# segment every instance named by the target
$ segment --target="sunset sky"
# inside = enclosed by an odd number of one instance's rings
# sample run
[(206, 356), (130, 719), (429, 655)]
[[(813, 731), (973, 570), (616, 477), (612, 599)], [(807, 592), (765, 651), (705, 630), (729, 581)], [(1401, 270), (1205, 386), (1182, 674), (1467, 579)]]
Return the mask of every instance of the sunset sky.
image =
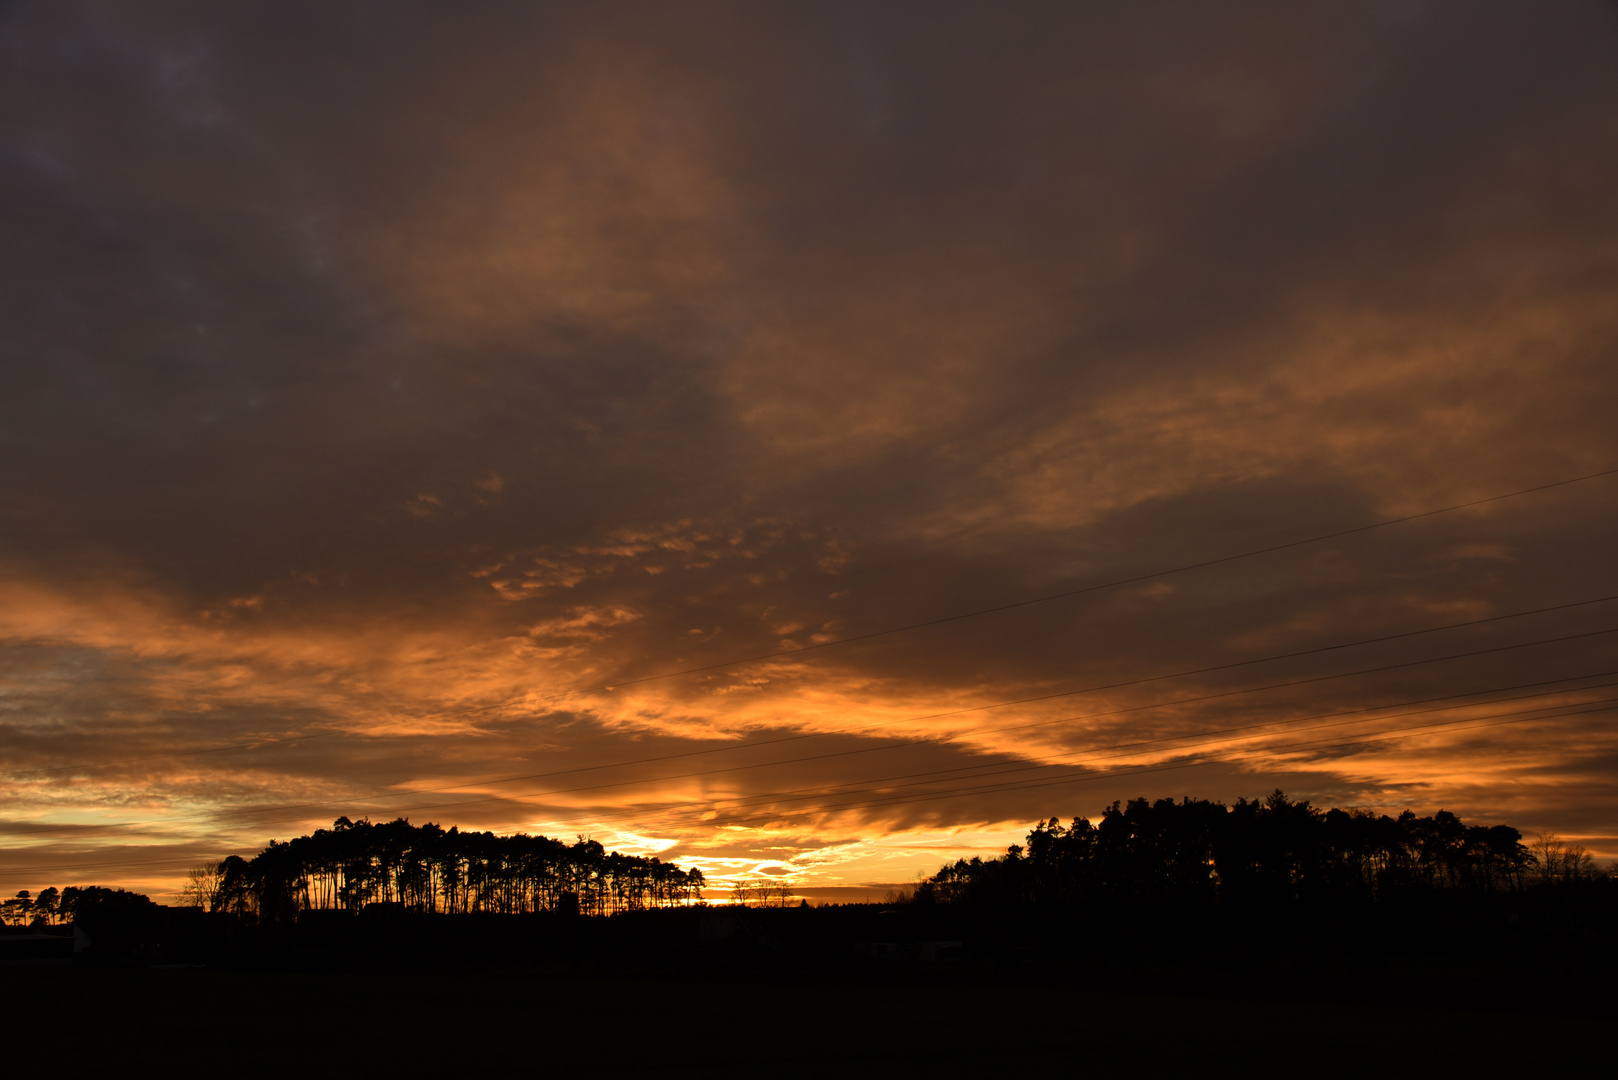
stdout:
[(792, 4), (6, 3), (0, 21), (0, 891), (97, 883), (169, 896), (188, 867), (360, 815), (599, 841), (724, 876), (773, 874), (811, 898), (857, 898), (1020, 840), (1036, 818), (1090, 816), (1128, 797), (1255, 798), (1277, 787), (1319, 805), (1431, 812), (1549, 832), (1618, 858), (1618, 97), (1618, 9), (1606, 3), (928, 3)]

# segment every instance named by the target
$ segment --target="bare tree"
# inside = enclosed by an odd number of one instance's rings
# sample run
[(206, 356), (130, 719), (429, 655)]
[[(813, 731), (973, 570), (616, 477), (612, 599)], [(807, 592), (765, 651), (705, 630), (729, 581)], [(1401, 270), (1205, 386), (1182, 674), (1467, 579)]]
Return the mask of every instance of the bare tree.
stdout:
[(1557, 834), (1545, 831), (1529, 846), (1537, 865), (1538, 876), (1543, 883), (1549, 884), (1558, 879), (1560, 875), (1565, 845)]
[(188, 873), (186, 882), (181, 891), (182, 906), (200, 908), (210, 912), (214, 911), (218, 905), (224, 880), (223, 864), (219, 863), (208, 863), (192, 868)]
[(1562, 857), (1561, 875), (1564, 881), (1590, 881), (1602, 876), (1594, 858), (1582, 845), (1572, 844), (1567, 846)]
[(790, 883), (777, 879), (763, 876), (751, 878), (735, 878), (729, 884), (732, 905), (782, 908), (790, 905), (792, 896)]
[(760, 891), (762, 883), (747, 878), (735, 878), (730, 883), (730, 903), (735, 906), (747, 907), (762, 901)]

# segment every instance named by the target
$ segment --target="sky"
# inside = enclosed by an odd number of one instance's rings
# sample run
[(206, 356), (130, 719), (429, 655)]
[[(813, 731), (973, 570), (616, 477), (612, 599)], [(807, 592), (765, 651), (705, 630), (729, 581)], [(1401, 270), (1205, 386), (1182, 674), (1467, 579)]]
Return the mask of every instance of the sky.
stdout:
[(1292, 797), (1381, 813), (1448, 811), (1618, 856), (1618, 133), (1618, 7), (1596, 3), (929, 3), (910, 4), (5, 3), (0, 19), (0, 890), (101, 883), (170, 896), (187, 868), (353, 816), (593, 839), (726, 877), (767, 874), (811, 898), (859, 898), (1017, 841), (1041, 818), (1097, 817), (1115, 799)]

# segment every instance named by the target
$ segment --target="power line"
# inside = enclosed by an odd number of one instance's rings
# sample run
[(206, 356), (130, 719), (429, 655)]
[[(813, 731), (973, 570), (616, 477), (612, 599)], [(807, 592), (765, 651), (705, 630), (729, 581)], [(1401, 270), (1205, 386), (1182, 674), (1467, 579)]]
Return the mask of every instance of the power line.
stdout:
[[(1210, 673), (1418, 636), (1598, 604), (1618, 600), (1618, 594), (1606, 596), (1345, 642), (1280, 654), (1036, 696), (986, 704), (957, 710), (911, 716), (843, 732), (814, 732), (630, 760), (495, 779), (477, 779), (462, 784), (509, 782), (691, 757), (842, 734), (858, 734), (921, 720), (934, 719), (1114, 689), (1126, 688), (1193, 675)], [(448, 790), (442, 787), (389, 794), (381, 797), (398, 797)]]
[(697, 673), (716, 670), (804, 653), (1023, 608), (1269, 554), (1396, 525), (1618, 474), (1618, 467), (1450, 506), (1251, 550), (1033, 598), (881, 630), (731, 660), (573, 690), (560, 697), (612, 690)]
[[(912, 787), (947, 782), (943, 779), (921, 780), (916, 778), (982, 770), (975, 776), (954, 779), (976, 781), (987, 777), (1022, 772), (1065, 767), (1101, 759), (1137, 756), (1150, 753), (1194, 750), (1202, 746), (1278, 737), (1301, 731), (1309, 731), (1367, 723), (1403, 717), (1450, 711), (1468, 706), (1462, 703), (1377, 716), (1361, 716), (1349, 719), (1339, 719), (1332, 723), (1290, 729), (1286, 731), (1257, 732), (1226, 739), (1208, 739), (1203, 737), (1257, 728), (1306, 723), (1313, 720), (1344, 716), (1346, 713), (1328, 713), (1288, 720), (1181, 736), (1169, 736), (1155, 740), (1143, 740), (1104, 747), (1094, 747), (1059, 755), (1051, 760), (1018, 764), (999, 762), (849, 782), (836, 785), (824, 785), (792, 791), (755, 794), (742, 799), (723, 800), (738, 805), (779, 799), (830, 797), (851, 792), (828, 791), (828, 787), (851, 788), (891, 783), (898, 780), (914, 780), (914, 783), (893, 785), (897, 787)], [(1491, 705), (1546, 696), (1615, 687), (1618, 683), (1610, 682), (1555, 691), (1544, 691), (1512, 698), (1501, 698), (1472, 705)], [(1591, 702), (1576, 702), (1536, 707), (1530, 711), (1558, 708)], [(1172, 746), (1168, 744), (1202, 737), (1201, 742), (1185, 746)], [(1379, 711), (1401, 705), (1387, 705), (1361, 711)], [(1128, 750), (1121, 754), (1110, 753), (1118, 750)], [(1270, 747), (1257, 747), (1267, 751)]]
[[(746, 766), (730, 767), (687, 774), (630, 780), (568, 789), (543, 789), (535, 791), (518, 792), (480, 798), (393, 808), (390, 813), (402, 814), (426, 810), (449, 809), (587, 790), (600, 790), (618, 787), (629, 787), (668, 780), (726, 773), (793, 763), (803, 760), (815, 760), (811, 757), (782, 759)], [(1420, 661), (1409, 662), (1335, 676), (1325, 676), (1320, 679), (1343, 677), (1454, 659), (1470, 657), (1616, 632), (1618, 628), (1478, 650)], [(863, 748), (825, 756), (849, 756), (860, 753), (919, 745), (915, 740), (881, 747)], [(262, 825), (308, 820), (309, 814), (292, 817), (257, 821), (250, 824)], [(314, 804), (295, 804), (291, 807), (232, 812), (229, 816), (270, 811)], [(166, 824), (165, 822), (113, 823), (104, 828), (124, 827), (128, 824)], [(416, 790), (415, 794), (454, 791), (454, 788)], [(214, 820), (225, 815), (212, 815), (199, 820)], [(515, 779), (531, 779), (535, 777), (519, 777)], [(35, 830), (37, 834), (51, 830)]]
[[(1336, 651), (1346, 648), (1587, 606), (1614, 600), (1618, 595), (1566, 603), (1501, 615), (1319, 647), (1311, 649), (1162, 674), (1033, 698), (976, 707), (956, 712), (972, 712), (1035, 701), (1148, 684), (1196, 674), (1203, 674), (1307, 655)], [(371, 796), (372, 800), (436, 793), (448, 793), (460, 788), (482, 784), (511, 783), (672, 760), (819, 738), (860, 735), (905, 723), (957, 714), (953, 712), (912, 716), (845, 731), (800, 733), (795, 735), (589, 766), (582, 766), (539, 773), (470, 780), (443, 787), (390, 792)], [(1273, 685), (1292, 686), (1477, 656), (1546, 644), (1558, 643), (1615, 632), (1618, 627), (1452, 654), (1445, 656), (1379, 666), (1354, 672), (1330, 674)], [(89, 829), (129, 828), (150, 824), (172, 824), (187, 820), (210, 821), (320, 805), (316, 803), (299, 803), (221, 812), (180, 819), (152, 819), (144, 821), (110, 823), (98, 826), (69, 826), (32, 830), (32, 836), (60, 832), (83, 832)], [(431, 804), (400, 808), (399, 812), (441, 808), (454, 804)], [(861, 753), (915, 744), (917, 740), (905, 740), (886, 747), (862, 748)], [(644, 779), (600, 786), (627, 786), (667, 778), (655, 778), (651, 781)], [(521, 793), (525, 796), (555, 793), (547, 792)], [(726, 772), (734, 769), (719, 769), (711, 772)], [(253, 824), (272, 824), (273, 820)]]
[[(727, 825), (743, 825), (761, 822), (772, 822), (787, 818), (930, 801), (976, 795), (1088, 782), (1148, 772), (1167, 771), (1232, 760), (1236, 755), (1226, 755), (1166, 766), (1148, 766), (1125, 772), (1108, 772), (1079, 777), (1067, 777), (1051, 780), (1010, 783), (979, 788), (955, 790), (902, 799), (876, 800), (871, 802), (809, 808), (722, 822)], [(1379, 739), (1371, 738), (1387, 732), (1373, 732), (1338, 743), (1330, 742), (1309, 742), (1265, 749), (1280, 750), (1347, 745), (1363, 742), (1390, 741), (1414, 736), (1436, 728), (1452, 728), (1473, 723), (1486, 727), (1613, 711), (1615, 706), (1604, 706), (1600, 708), (1484, 724), (1468, 720), (1456, 721)], [(1397, 728), (1388, 731), (1404, 731)]]
[[(397, 808), (396, 813), (448, 809), (526, 798), (639, 786), (667, 781), (738, 772), (838, 757), (845, 757), (884, 750), (898, 749), (931, 744), (940, 746), (953, 740), (929, 739), (876, 747), (860, 748), (821, 755), (780, 759), (773, 761), (724, 768), (560, 789), (547, 789), (490, 796), (483, 798), (462, 800)], [(1339, 714), (1323, 714), (1323, 716), (1299, 718), (1299, 722)], [(1290, 721), (1273, 721), (1261, 726), (1276, 726)], [(1397, 704), (1377, 708), (1397, 708)], [(437, 789), (447, 793), (450, 789)]]
[(1433, 627), (1307, 649), (1266, 657), (1185, 670), (1168, 675), (1095, 686), (1076, 690), (1064, 691), (914, 717), (910, 720), (936, 719), (1049, 700), (1105, 690), (1130, 687), (1164, 679), (1211, 673), (1280, 660), (1297, 658), (1366, 645), (1383, 643), (1438, 632), (1618, 600), (1618, 595), (1599, 598)]
[[(646, 784), (663, 780), (724, 773), (831, 756), (841, 756), (914, 746), (929, 742), (949, 742), (954, 740), (933, 738), (924, 740), (906, 740), (880, 747), (861, 748), (832, 755), (817, 755), (801, 758), (790, 758), (753, 765), (729, 767), (686, 774), (630, 780), (597, 785), (586, 788), (558, 789), (519, 793), (521, 797), (525, 797)], [(1473, 651), (1418, 661), (1410, 661), (1354, 672), (1321, 676), (1282, 685), (1298, 685), (1361, 674), (1418, 666), (1423, 664), (1483, 655), (1537, 645), (1558, 643), (1618, 632), (1618, 627), (1601, 630)], [(447, 787), (424, 789), (414, 789), (404, 792), (381, 795), (373, 798), (389, 798), (415, 794), (450, 793), (460, 788), (484, 784), (517, 782), (597, 770), (616, 766), (604, 765), (583, 767), (537, 774), (527, 774), (490, 780), (474, 780)], [(845, 732), (816, 732), (772, 740), (761, 741), (745, 745), (758, 746), (816, 738), (856, 735), (876, 729), (931, 717), (922, 716), (907, 718)], [(470, 805), (480, 802), (497, 801), (515, 796), (496, 796), (482, 800), (468, 800), (450, 803), (423, 804), (409, 807), (399, 808), (397, 812), (411, 812), (419, 810), (432, 810), (455, 806)], [(722, 747), (699, 751), (693, 751), (646, 760), (667, 760), (678, 757), (688, 757), (719, 752), (733, 748)], [(1148, 682), (1178, 677), (1182, 672), (1139, 681)], [(230, 812), (241, 815), (264, 812), (264, 810)], [(1118, 685), (1136, 685), (1132, 684), (1114, 684), (1094, 689), (1111, 689)], [(1069, 696), (1090, 691), (1073, 691), (1066, 695), (1052, 696)], [(1261, 661), (1251, 661), (1243, 663), (1256, 663)], [(990, 709), (997, 706), (983, 706)]]
[[(1379, 705), (1233, 727), (1096, 747), (1067, 752), (1047, 761), (1016, 764), (1001, 761), (858, 780), (829, 785), (823, 784), (803, 788), (761, 793), (722, 801), (738, 806), (780, 798), (830, 797), (840, 793), (833, 789), (863, 787), (925, 777), (989, 770), (972, 779), (1004, 773), (1060, 767), (1073, 757), (1091, 757), (1112, 751), (1139, 748), (1161, 747), (1165, 750), (1182, 750), (1205, 744), (1208, 737), (1247, 731), (1256, 733), (1237, 737), (1244, 740), (1275, 737), (1297, 731), (1313, 730), (1444, 711), (1467, 707), (1465, 703), (1460, 703), (1385, 715), (1353, 715), (1365, 713), (1381, 713), (1388, 709), (1502, 692), (1506, 690), (1593, 678), (1601, 675), (1618, 674), (1617, 670), (1587, 675), (1447, 696)], [(1565, 694), (1618, 686), (1618, 681), (1550, 690), (1540, 690), (1535, 693), (1477, 703), (1473, 705), (1490, 705), (1556, 694)], [(1307, 728), (1292, 728), (1291, 725), (1340, 717), (1353, 718)], [(1175, 747), (1168, 745), (1193, 739), (1206, 740), (1189, 747)], [(650, 809), (657, 810), (679, 807), (687, 803), (681, 802)], [(1288, 731), (1259, 731), (1259, 729), (1287, 727)], [(766, 764), (786, 764), (799, 759), (789, 759), (784, 762), (775, 762)], [(655, 779), (677, 779), (682, 777), (663, 777)], [(712, 810), (716, 804), (710, 802), (707, 809)], [(944, 781), (934, 780), (921, 783), (935, 783)], [(1153, 752), (1142, 748), (1141, 753)]]
[[(902, 805), (987, 794), (1073, 784), (1214, 764), (1235, 759), (1256, 749), (1266, 751), (1320, 749), (1366, 743), (1395, 741), (1438, 730), (1474, 730), (1511, 724), (1611, 712), (1618, 697), (1496, 714), (1488, 717), (1467, 718), (1414, 728), (1398, 727), (1357, 734), (1346, 739), (1336, 736), (1326, 740), (1307, 740), (1275, 747), (1248, 748), (1237, 753), (1166, 765), (1146, 766), (1120, 771), (1033, 781), (1016, 781), (979, 787), (954, 789), (899, 798), (876, 799), (867, 802), (806, 808), (726, 821), (726, 825), (772, 822), (785, 818)], [(151, 860), (125, 860), (27, 867), (0, 871), (0, 875), (58, 873), (74, 870), (103, 870), (136, 867), (173, 867), (195, 864), (195, 857), (174, 856)], [(1547, 715), (1529, 716), (1525, 713), (1543, 713)], [(1581, 708), (1587, 705), (1603, 706), (1599, 708)]]
[(166, 868), (188, 868), (198, 864), (198, 857), (173, 856), (155, 860), (132, 860), (22, 867), (0, 870), (0, 877), (10, 876), (14, 878), (25, 873), (29, 874), (60, 873), (78, 870), (104, 871), (109, 870), (122, 870), (131, 867)]
[(366, 735), (383, 728), (394, 727), (407, 723), (464, 716), (510, 706), (511, 702), (507, 701), (490, 705), (451, 710), (410, 717), (364, 728), (340, 728), (287, 737), (254, 739), (243, 742), (181, 751), (172, 751), (135, 757), (39, 768), (12, 772), (12, 779), (36, 775), (101, 768), (158, 760), (165, 760), (241, 750), (253, 750), (268, 746), (278, 746), (343, 735)]
[[(1253, 665), (1322, 653), (1331, 653), (1337, 649), (1353, 648), (1362, 644), (1376, 644), (1444, 630), (1454, 630), (1507, 619), (1520, 619), (1526, 615), (1539, 615), (1549, 612), (1611, 601), (1618, 596), (1604, 596), (1592, 601), (1581, 601), (1519, 612), (1509, 615), (1491, 615), (1485, 619), (1477, 619), (1418, 630), (1411, 630), (1389, 635), (1337, 644), (1329, 644), (1316, 649), (1303, 649), (1297, 653), (1286, 653), (1216, 665), (1166, 674), (1134, 679), (1127, 682), (1104, 683), (1098, 687), (1087, 687), (1080, 690), (1068, 690), (1032, 698), (1022, 698), (977, 706), (967, 709), (956, 709), (950, 712), (928, 712), (919, 716), (910, 716), (897, 719), (841, 732), (809, 732), (783, 737), (725, 746), (711, 746), (705, 750), (690, 750), (672, 755), (660, 755), (653, 758), (643, 758), (627, 763), (600, 764), (596, 766), (579, 766), (572, 769), (554, 769), (548, 772), (528, 772), (514, 776), (472, 780), (446, 787), (427, 787), (423, 789), (412, 789), (407, 792), (391, 792), (376, 798), (402, 798), (408, 795), (428, 795), (452, 792), (459, 787), (470, 787), (481, 784), (515, 784), (524, 780), (537, 780), (555, 776), (572, 776), (581, 772), (592, 772), (622, 767), (626, 764), (646, 764), (655, 761), (669, 761), (676, 758), (694, 758), (694, 756), (709, 755), (758, 746), (780, 745), (780, 743), (799, 742), (813, 738), (847, 737), (885, 729), (900, 724), (913, 724), (917, 721), (930, 721), (944, 717), (1003, 708), (1012, 704), (1026, 704), (1058, 698), (1069, 698), (1087, 693), (1098, 693), (1103, 690), (1120, 690), (1120, 688), (1139, 687), (1148, 683), (1165, 682), (1171, 678), (1183, 678), (1189, 675), (1203, 675), (1222, 670), (1229, 670)], [(1495, 653), (1513, 648), (1526, 648), (1527, 644), (1548, 644), (1611, 633), (1618, 628), (1611, 630), (1598, 630), (1528, 643), (1480, 650), (1475, 653), (1465, 653), (1436, 659), (1451, 659), (1485, 653)], [(1368, 674), (1374, 670), (1392, 670), (1436, 661), (1406, 661), (1360, 672), (1351, 672), (1351, 674)], [(1303, 685), (1310, 682), (1324, 682), (1333, 678), (1342, 678), (1346, 675), (1320, 675), (1314, 678), (1303, 678), (1284, 685)], [(917, 740), (905, 740), (894, 745), (914, 745)], [(626, 780), (626, 785), (647, 780)], [(714, 772), (730, 772), (734, 769), (718, 769)], [(436, 806), (427, 806), (426, 810), (435, 810)], [(604, 787), (620, 787), (624, 784), (617, 784)]]
[[(1219, 565), (1257, 556), (1351, 535), (1372, 530), (1413, 521), (1459, 510), (1483, 505), (1519, 496), (1548, 490), (1589, 480), (1618, 474), (1618, 469), (1610, 469), (1564, 480), (1481, 499), (1398, 518), (1386, 520), (1332, 533), (1297, 540), (1286, 543), (1195, 563), (1113, 581), (1095, 584), (1077, 589), (998, 606), (960, 614), (859, 635), (855, 635), (830, 641), (764, 654), (696, 668), (688, 668), (632, 680), (620, 680), (611, 684), (571, 691), (561, 696), (566, 697), (580, 694), (614, 689), (618, 687), (660, 680), (698, 672), (736, 666), (803, 652), (819, 650), (839, 645), (891, 635), (995, 613), (1025, 608), (1038, 604), (1085, 594), (1106, 589), (1203, 568)], [(1326, 651), (1406, 637), (1469, 625), (1475, 625), (1479, 623), (1497, 621), (1502, 619), (1520, 617), (1524, 615), (1542, 613), (1548, 611), (1603, 602), (1614, 599), (1612, 596), (1601, 598), (1527, 612), (1515, 613), (1511, 615), (1494, 617), (1486, 619), (1453, 624), (1378, 638), (1365, 639), (1355, 642), (1351, 642), (1272, 657), (1262, 658), (1225, 665), (1220, 665), (1151, 677), (1146, 679), (1086, 688), (1059, 693), (990, 704), (973, 708), (906, 718), (878, 725), (874, 725), (862, 730), (870, 730), (923, 719), (933, 719), (965, 713), (1020, 704), (1027, 704), (1062, 697), (1108, 689), (1113, 689), (1195, 674), (1203, 674), (1226, 669), (1316, 653)], [(249, 743), (238, 744), (222, 747), (207, 748), (191, 751), (180, 751), (162, 755), (155, 755), (134, 759), (125, 759), (115, 762), (90, 763), (81, 765), (53, 767), (48, 769), (31, 770), (17, 775), (31, 775), (39, 773), (67, 771), (73, 769), (96, 768), (116, 764), (126, 764), (144, 760), (152, 760), (157, 757), (168, 758), (194, 756), (199, 754), (223, 752), (238, 749), (253, 749), (261, 746), (300, 742), (343, 734), (368, 734), (380, 727), (398, 726), (396, 724), (454, 716), (459, 716), (509, 707), (514, 702), (508, 701), (458, 710), (445, 711), (424, 716), (407, 717), (391, 724), (373, 725), (363, 729), (341, 729), (271, 740), (255, 740)], [(550, 773), (532, 774), (521, 777), (489, 781), (473, 781), (469, 783), (510, 782), (514, 780), (538, 778), (548, 776), (620, 767), (660, 760), (670, 760), (676, 758), (695, 756), (701, 754), (723, 752), (798, 740), (804, 738), (823, 737), (829, 735), (838, 735), (857, 734), (861, 732), (828, 732), (824, 733), (814, 733), (778, 739), (764, 740), (671, 755), (665, 755), (649, 758), (637, 759), (630, 761), (583, 767), (575, 769), (559, 770)], [(1521, 645), (1507, 646), (1501, 648), (1514, 648), (1528, 645), (1545, 643), (1556, 640), (1570, 640), (1574, 638), (1593, 636), (1597, 634), (1613, 632), (1609, 631), (1596, 631), (1591, 634), (1571, 635), (1561, 639), (1550, 639), (1546, 642), (1532, 642)], [(1435, 662), (1470, 654), (1457, 654), (1456, 656), (1435, 658), (1428, 661), (1417, 661), (1401, 665), (1389, 665), (1393, 667), (1409, 666), (1420, 663)], [(799, 759), (784, 759), (776, 762), (763, 763), (753, 766), (744, 766), (740, 768), (768, 767), (774, 765), (787, 764)], [(631, 783), (639, 783), (658, 782), (679, 777), (659, 777), (648, 780), (634, 781), (621, 784), (600, 786), (627, 786)], [(424, 793), (437, 790), (454, 790), (452, 789), (423, 789), (416, 792), (391, 793), (379, 796), (383, 798), (415, 793)], [(114, 825), (93, 827), (98, 828), (123, 827), (147, 823), (135, 822), (133, 823), (115, 823)], [(1065, 721), (1048, 721), (1037, 724), (1018, 725), (1023, 728), (1048, 725)], [(176, 819), (166, 819), (148, 823), (153, 824), (172, 824)], [(1193, 736), (1180, 736), (1167, 741), (1182, 741)], [(259, 808), (246, 813), (262, 813), (268, 808)], [(916, 745), (915, 740), (905, 743), (896, 744), (896, 746), (909, 745)], [(217, 819), (218, 815), (207, 815), (205, 819)], [(290, 804), (282, 809), (289, 809), (301, 804)], [(523, 793), (522, 797), (543, 793)], [(1319, 677), (1330, 678), (1345, 677), (1341, 675)], [(1480, 650), (1479, 653), (1497, 651), (1501, 650)], [(469, 805), (468, 801), (452, 805)], [(1233, 691), (1232, 693), (1244, 693), (1253, 691)], [(868, 751), (882, 748), (863, 748)], [(68, 829), (78, 828), (82, 831), (83, 827), (68, 827)], [(824, 757), (833, 755), (818, 755), (814, 757)], [(813, 757), (800, 760), (814, 760)], [(1318, 680), (1299, 680), (1301, 682)], [(1260, 736), (1248, 736), (1245, 738), (1252, 738)], [(736, 771), (732, 770), (714, 770), (716, 771)], [(132, 863), (120, 865), (136, 865)], [(1279, 685), (1293, 685), (1291, 684), (1275, 684)]]
[[(543, 699), (552, 702), (587, 693), (593, 693), (814, 651), (1013, 610), (1241, 560), (1388, 527), (1618, 474), (1618, 467), (1454, 505), (1189, 564), (987, 608), (773, 652), (570, 691)], [(342, 728), (282, 738), (262, 739), (205, 748), (107, 761), (42, 768), (13, 773), (13, 777), (111, 766), (289, 744), (349, 734), (361, 735), (407, 723), (469, 715), (511, 707), (518, 702), (510, 699), (500, 702), (409, 717), (361, 728)]]
[[(620, 787), (627, 787), (702, 776), (744, 771), (781, 765), (801, 763), (803, 761), (834, 757), (844, 757), (880, 749), (894, 749), (899, 747), (890, 746), (878, 748), (864, 748), (808, 758), (791, 758), (742, 766), (684, 774), (678, 774), (611, 783), (570, 788), (511, 793), (480, 798), (405, 807), (390, 812), (404, 813), (425, 810), (453, 809), (462, 807), (550, 795), (569, 794), (585, 791), (602, 790)], [(1297, 718), (1290, 721), (1271, 721), (1254, 727), (1273, 727), (1342, 715), (1329, 713), (1316, 716)], [(1196, 738), (1203, 734), (1221, 734), (1221, 730), (1207, 733), (1195, 733), (1185, 736), (1167, 737), (1162, 740), (1153, 740), (1152, 742), (1172, 742), (1190, 738)], [(991, 768), (1005, 763), (985, 763), (981, 765), (948, 770), (938, 770), (938, 772), (953, 772), (964, 771), (968, 768)], [(1074, 752), (1066, 756), (1080, 756), (1118, 747), (1094, 748)], [(857, 783), (871, 784), (884, 782), (889, 779), (903, 779), (907, 777), (899, 777), (853, 782), (846, 786), (851, 786)], [(654, 812), (668, 807), (648, 808), (643, 807), (636, 810), (636, 817), (643, 820), (643, 816), (649, 809)], [(1014, 767), (1008, 771), (1018, 771), (1024, 768), (1040, 768), (1053, 767), (1047, 764)], [(1376, 706), (1374, 711), (1383, 709), (1403, 707), (1399, 704)], [(1574, 687), (1560, 692), (1572, 692), (1593, 687)], [(771, 796), (767, 793), (751, 797), (751, 799), (763, 799)], [(1362, 722), (1380, 719), (1376, 717), (1366, 717), (1354, 722)], [(669, 806), (684, 806), (687, 800)], [(1456, 697), (1475, 696), (1471, 694), (1456, 695)], [(903, 745), (913, 746), (926, 744), (910, 743)], [(1584, 676), (1572, 678), (1586, 678), (1595, 676)], [(1483, 691), (1477, 693), (1497, 692), (1499, 691)], [(1427, 700), (1446, 700), (1445, 698)], [(1139, 744), (1120, 744), (1126, 746)], [(1243, 730), (1242, 728), (1225, 730)], [(1250, 739), (1255, 736), (1243, 736)], [(1555, 681), (1571, 681), (1569, 680), (1551, 680)], [(907, 774), (911, 775), (927, 775), (925, 774)]]

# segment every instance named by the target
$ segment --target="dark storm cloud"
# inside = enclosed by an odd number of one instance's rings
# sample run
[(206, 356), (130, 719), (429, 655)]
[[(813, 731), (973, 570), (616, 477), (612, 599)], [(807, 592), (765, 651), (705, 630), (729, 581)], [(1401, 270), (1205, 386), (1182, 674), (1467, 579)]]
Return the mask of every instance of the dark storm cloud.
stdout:
[[(0, 17), (0, 228), (4, 229), (0, 419), (0, 704), (14, 820), (84, 821), (157, 808), (194, 842), (244, 835), (218, 812), (299, 800), (332, 814), (392, 791), (618, 761), (792, 731), (830, 743), (915, 736), (913, 751), (796, 761), (716, 779), (630, 772), (647, 786), (465, 806), (468, 826), (635, 829), (736, 867), (779, 857), (812, 876), (877, 834), (912, 854), (861, 854), (889, 867), (1036, 815), (1089, 808), (1186, 775), (1227, 799), (1276, 783), (1362, 806), (1435, 802), (1595, 836), (1615, 831), (1602, 799), (1555, 811), (1524, 777), (1559, 775), (1585, 793), (1610, 757), (1606, 719), (1559, 722), (1560, 742), (1504, 726), (1459, 749), (1263, 758), (812, 816), (778, 794), (819, 785), (878, 793), (907, 771), (1049, 760), (1093, 746), (1588, 673), (1617, 665), (1603, 636), (1197, 706), (1139, 707), (1279, 679), (1258, 668), (979, 714), (935, 714), (1615, 593), (1612, 479), (1112, 591), (678, 680), (631, 681), (1137, 575), (1612, 467), (1618, 228), (1618, 23), (1606, 6), (1394, 5), (1150, 5), (482, 6), (450, 15), (427, 5), (11, 5)], [(1605, 628), (1612, 613), (1596, 608), (1380, 649), (1388, 663)], [(727, 799), (794, 816), (737, 833), (697, 821), (660, 834), (656, 807), (679, 799), (721, 815)], [(1344, 654), (1276, 668), (1299, 678), (1372, 664)]]

